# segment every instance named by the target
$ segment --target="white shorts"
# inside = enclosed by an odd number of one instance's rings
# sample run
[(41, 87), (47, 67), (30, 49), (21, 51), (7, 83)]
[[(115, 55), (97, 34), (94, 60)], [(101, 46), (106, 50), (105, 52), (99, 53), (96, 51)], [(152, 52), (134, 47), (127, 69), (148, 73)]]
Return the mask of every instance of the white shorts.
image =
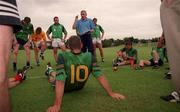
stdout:
[(37, 41), (36, 43), (36, 47), (41, 47), (41, 41)]
[(92, 37), (93, 39), (93, 44), (98, 44), (96, 43), (101, 44), (101, 39), (100, 38)]
[(57, 38), (53, 38), (52, 45), (52, 47), (60, 47), (65, 45), (63, 41), (61, 39)]

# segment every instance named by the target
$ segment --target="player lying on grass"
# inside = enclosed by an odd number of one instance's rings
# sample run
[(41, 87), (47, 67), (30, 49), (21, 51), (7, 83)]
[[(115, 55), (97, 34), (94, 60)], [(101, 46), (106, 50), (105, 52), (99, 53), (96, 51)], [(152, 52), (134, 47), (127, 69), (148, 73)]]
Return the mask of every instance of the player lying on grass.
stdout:
[(137, 62), (137, 51), (136, 49), (132, 47), (132, 42), (130, 41), (126, 41), (125, 43), (125, 47), (118, 51), (117, 54), (117, 58), (115, 59), (113, 59), (113, 70), (117, 70), (118, 66), (126, 65), (130, 65), (133, 69), (134, 67)]
[(28, 68), (26, 67), (22, 68), (24, 69), (19, 69), (14, 77), (9, 78), (8, 81), (8, 87), (11, 88), (15, 87), (16, 86), (22, 82), (22, 81), (26, 79), (25, 73), (26, 74)]
[(102, 75), (100, 69), (95, 60), (93, 62), (93, 57), (90, 52), (82, 53), (81, 50), (82, 44), (80, 38), (76, 36), (71, 36), (69, 39), (69, 47), (71, 51), (69, 52), (65, 52), (61, 54), (59, 54), (58, 59), (58, 66), (57, 71), (55, 71), (51, 68), (47, 69), (49, 71), (45, 71), (50, 74), (52, 75), (50, 76), (56, 76), (55, 96), (55, 100), (53, 106), (50, 106), (47, 110), (47, 112), (59, 112), (61, 107), (62, 99), (64, 92), (68, 92), (76, 90), (81, 90), (84, 86), (90, 74), (92, 73), (93, 76), (98, 80), (100, 84), (111, 98), (118, 100), (125, 99), (125, 96), (122, 95), (118, 93), (113, 92), (110, 87), (104, 75)]
[(152, 48), (152, 53), (151, 51), (152, 58), (149, 60), (140, 60), (139, 64), (138, 69), (143, 69), (145, 65), (149, 66), (153, 66), (154, 69), (159, 68), (160, 65), (161, 67), (164, 63), (163, 59), (164, 60), (163, 46), (164, 48), (165, 41), (163, 37), (160, 37), (158, 41), (157, 46)]

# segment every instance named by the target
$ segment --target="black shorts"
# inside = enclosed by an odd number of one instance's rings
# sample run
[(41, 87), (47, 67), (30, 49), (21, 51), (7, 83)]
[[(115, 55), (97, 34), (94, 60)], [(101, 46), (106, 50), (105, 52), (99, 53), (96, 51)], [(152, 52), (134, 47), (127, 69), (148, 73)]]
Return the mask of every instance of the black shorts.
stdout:
[(3, 13), (3, 15), (0, 15), (0, 25), (5, 25), (12, 26), (13, 28), (14, 33), (18, 32), (21, 28), (20, 21), (20, 20), (17, 7), (16, 0), (3, 0), (2, 2), (1, 0), (0, 6), (1, 8), (0, 13)]
[[(155, 65), (154, 60), (153, 58), (149, 60), (151, 62), (150, 66), (154, 66)], [(161, 66), (165, 63), (160, 59), (158, 61), (158, 65)]]
[(26, 41), (22, 39), (16, 38), (18, 43), (20, 46), (24, 46), (28, 41)]

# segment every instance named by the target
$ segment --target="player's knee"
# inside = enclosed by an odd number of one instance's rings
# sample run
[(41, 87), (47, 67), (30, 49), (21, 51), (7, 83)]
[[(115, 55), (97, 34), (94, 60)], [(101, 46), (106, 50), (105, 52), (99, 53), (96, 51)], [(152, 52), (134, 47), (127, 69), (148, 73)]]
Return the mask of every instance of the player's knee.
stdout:
[(153, 50), (152, 53), (155, 54), (158, 52), (155, 50)]
[(18, 55), (18, 51), (16, 50), (14, 50), (14, 55)]
[(0, 86), (3, 86), (5, 83), (6, 85), (7, 79), (6, 75), (1, 75), (0, 80)]
[(26, 50), (26, 54), (29, 56), (30, 54), (30, 50)]
[(140, 60), (139, 63), (142, 64), (144, 63), (144, 60)]

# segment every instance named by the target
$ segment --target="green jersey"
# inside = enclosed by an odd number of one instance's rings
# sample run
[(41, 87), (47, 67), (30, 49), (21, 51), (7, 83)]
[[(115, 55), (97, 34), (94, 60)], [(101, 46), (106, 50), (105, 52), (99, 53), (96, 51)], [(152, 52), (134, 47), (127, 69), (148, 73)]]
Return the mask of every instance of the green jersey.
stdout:
[(48, 30), (49, 33), (52, 33), (52, 38), (58, 38), (62, 39), (63, 35), (64, 34), (62, 33), (67, 34), (67, 32), (64, 26), (60, 24), (54, 25), (56, 24), (54, 24), (50, 26)]
[(98, 38), (102, 35), (100, 34), (105, 32), (104, 31), (103, 29), (100, 25), (96, 25), (94, 30), (91, 34), (91, 37), (94, 38)]
[(32, 35), (34, 33), (34, 29), (32, 24), (30, 23), (26, 25), (22, 25), (22, 29), (17, 33), (16, 34), (16, 38), (23, 39), (21, 40), (28, 41), (28, 35)]
[(163, 48), (161, 48), (153, 47), (152, 50), (151, 55), (153, 55), (152, 51), (153, 53), (153, 50), (156, 50), (159, 55), (160, 58), (163, 62), (165, 55), (164, 57)]
[(135, 57), (136, 61), (138, 59), (137, 52), (137, 50), (133, 48), (132, 48), (129, 50), (125, 48), (124, 48), (119, 51), (125, 52), (128, 57)]
[(93, 76), (98, 77), (101, 75), (100, 70), (98, 66), (93, 66), (93, 60), (91, 53), (86, 53), (74, 54), (70, 52), (65, 52), (58, 55), (58, 64), (56, 80), (66, 81), (65, 82), (65, 91), (69, 91), (82, 89), (83, 88), (85, 84), (88, 79), (89, 75), (92, 73)]

